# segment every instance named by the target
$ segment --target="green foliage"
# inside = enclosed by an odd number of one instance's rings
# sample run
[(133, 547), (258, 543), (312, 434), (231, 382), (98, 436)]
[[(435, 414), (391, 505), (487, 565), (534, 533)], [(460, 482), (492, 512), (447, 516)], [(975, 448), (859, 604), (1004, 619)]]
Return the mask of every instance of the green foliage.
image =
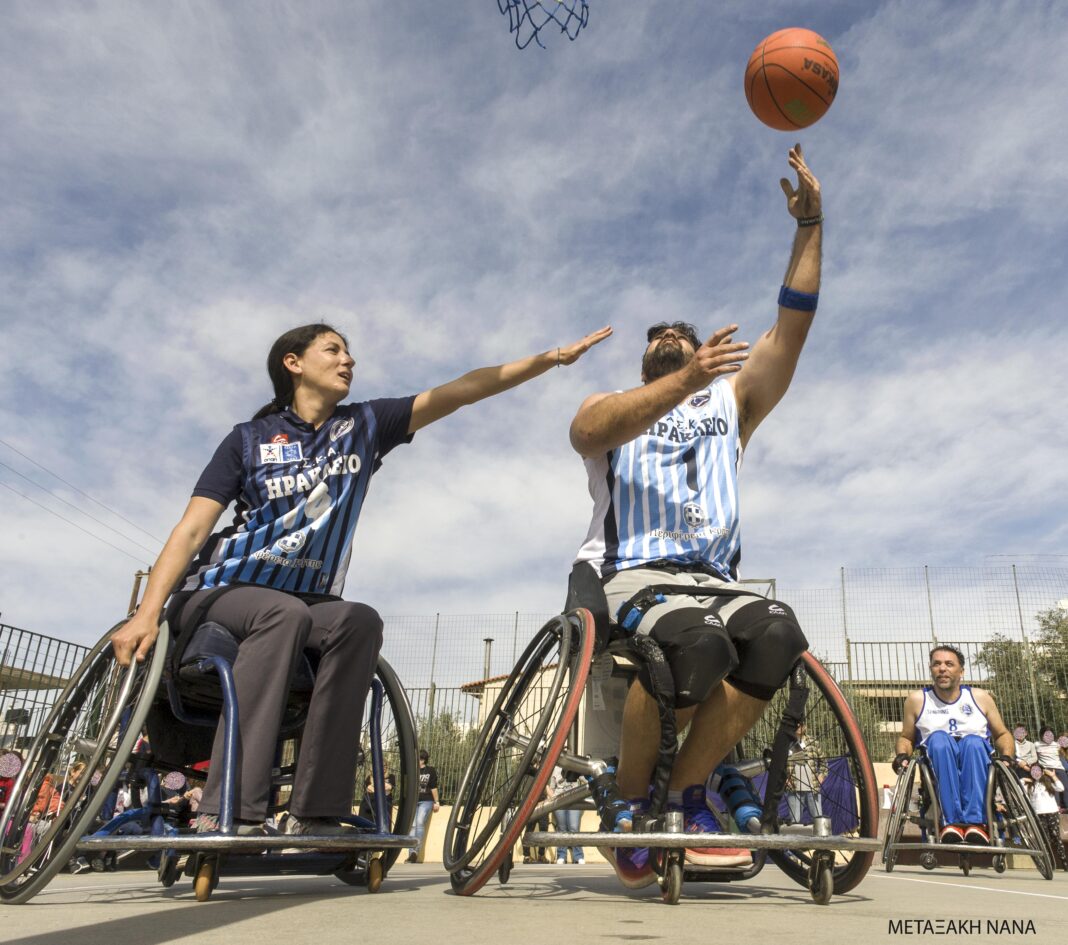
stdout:
[[(1030, 643), (1030, 662), (1023, 642), (998, 634), (981, 646), (976, 662), (988, 672), (983, 685), (992, 693), (1002, 715), (1010, 729), (1018, 722), (1025, 724), (1033, 737), (1037, 736), (1039, 723), (1048, 723), (1058, 733), (1068, 730), (1068, 614), (1056, 607), (1036, 614), (1040, 632)], [(1035, 712), (1035, 700), (1038, 704), (1038, 718)]]

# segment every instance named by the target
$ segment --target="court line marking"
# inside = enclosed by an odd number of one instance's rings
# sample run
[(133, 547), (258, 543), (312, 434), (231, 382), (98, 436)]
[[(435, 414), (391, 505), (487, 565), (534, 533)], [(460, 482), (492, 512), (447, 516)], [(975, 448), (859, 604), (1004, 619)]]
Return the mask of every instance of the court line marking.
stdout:
[(1064, 896), (1021, 891), (1015, 890), (1000, 889), (995, 887), (986, 887), (967, 884), (890, 875), (875, 873), (876, 878), (891, 879), (942, 886), (954, 887), (963, 889), (995, 892), (999, 893), (1029, 896), (1068, 901), (1068, 896)]

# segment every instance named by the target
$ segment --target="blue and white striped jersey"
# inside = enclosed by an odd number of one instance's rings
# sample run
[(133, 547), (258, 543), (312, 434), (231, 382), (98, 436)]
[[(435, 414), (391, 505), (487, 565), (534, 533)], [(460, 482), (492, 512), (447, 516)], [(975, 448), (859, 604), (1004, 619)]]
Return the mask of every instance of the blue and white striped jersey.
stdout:
[(740, 554), (740, 534), (737, 478), (742, 455), (736, 399), (728, 380), (723, 379), (692, 395), (637, 438), (601, 456), (584, 459), (594, 506), (592, 524), (576, 560), (591, 562), (602, 577), (659, 560), (706, 564), (728, 580), (736, 580)]
[(381, 466), (381, 458), (398, 444), (412, 441), (408, 430), (414, 396), (343, 405), (318, 430), (288, 410), (234, 426), (203, 473), (193, 493), (227, 505), (237, 500), (234, 523), (212, 535), (193, 563), (180, 589), (195, 590), (238, 584), (254, 584), (296, 593), (340, 594), (344, 584), (356, 525), (372, 474)]

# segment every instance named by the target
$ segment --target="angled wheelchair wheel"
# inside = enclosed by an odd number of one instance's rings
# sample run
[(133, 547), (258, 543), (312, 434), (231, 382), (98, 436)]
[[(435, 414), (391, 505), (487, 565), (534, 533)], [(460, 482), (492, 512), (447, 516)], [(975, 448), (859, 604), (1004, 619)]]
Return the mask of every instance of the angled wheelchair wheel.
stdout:
[(1051, 881), (1053, 877), (1053, 856), (1044, 833), (1017, 777), (1000, 758), (992, 762), (994, 769), (994, 782), (1005, 806), (1003, 824), (1007, 853), (1015, 846), (1041, 851), (1030, 856), (1043, 878)]
[(558, 756), (568, 738), (582, 696), (592, 656), (594, 641), (593, 619), (588, 611), (581, 609), (551, 619), (532, 639), (487, 714), (446, 828), (443, 860), (457, 894), (474, 894), (505, 863), (541, 796)]
[[(380, 729), (382, 755), (386, 769), (396, 777), (393, 799), (391, 827), (386, 832), (402, 835), (409, 834), (414, 823), (419, 793), (418, 766), (418, 744), (411, 709), (405, 692), (395, 672), (385, 659), (379, 657), (375, 676), (383, 686), (383, 693)], [(361, 754), (355, 777), (359, 795), (355, 801), (356, 807), (360, 804), (366, 779), (372, 772), (371, 719), (371, 696), (365, 709), (361, 739)], [(375, 869), (381, 869), (383, 875), (389, 871), (403, 851), (399, 849), (381, 850), (380, 863)]]
[[(802, 657), (809, 692), (804, 719), (808, 736), (818, 748), (817, 766), (823, 774), (820, 795), (823, 815), (831, 819), (832, 834), (852, 838), (877, 839), (879, 819), (874, 771), (858, 723), (848, 702), (830, 675), (814, 656), (807, 652)], [(772, 744), (786, 704), (787, 692), (785, 688), (776, 694), (762, 718), (742, 743), (741, 751), (751, 758), (760, 758), (765, 747)], [(857, 852), (840, 851), (835, 854), (832, 868), (833, 890), (839, 893), (848, 892), (864, 878), (874, 859), (874, 851)], [(794, 881), (807, 888), (814, 855), (811, 851), (771, 850), (768, 856)], [(780, 817), (787, 806), (783, 800)]]
[(886, 829), (882, 854), (884, 870), (891, 873), (897, 861), (896, 845), (901, 842), (908, 819), (908, 810), (916, 774), (917, 762), (913, 761), (898, 775)]
[(94, 647), (69, 680), (33, 741), (0, 822), (0, 901), (12, 904), (25, 903), (44, 887), (69, 861), (79, 840), (96, 825), (97, 814), (117, 782), (142, 730), (161, 677), (169, 633), (165, 621), (147, 661), (123, 668), (116, 663), (110, 643), (111, 634), (123, 624), (117, 624)]

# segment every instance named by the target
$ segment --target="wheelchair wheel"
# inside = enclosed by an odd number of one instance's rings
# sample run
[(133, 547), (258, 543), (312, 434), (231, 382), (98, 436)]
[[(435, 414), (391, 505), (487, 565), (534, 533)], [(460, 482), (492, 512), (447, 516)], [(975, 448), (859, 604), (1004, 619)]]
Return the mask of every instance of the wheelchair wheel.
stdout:
[(194, 894), (197, 902), (207, 902), (218, 884), (219, 877), (218, 872), (219, 863), (217, 858), (213, 856), (203, 856), (197, 866), (194, 881)]
[[(808, 735), (818, 747), (820, 768), (826, 766), (820, 792), (823, 814), (831, 819), (833, 834), (847, 837), (872, 839), (878, 836), (878, 802), (873, 768), (857, 721), (848, 702), (830, 675), (814, 656), (807, 652), (802, 657), (809, 692), (804, 719)], [(786, 703), (787, 692), (784, 688), (776, 694), (762, 718), (739, 747), (746, 757), (761, 758), (765, 747), (772, 744)], [(865, 876), (874, 858), (874, 852), (839, 851), (835, 854), (832, 872), (834, 890), (843, 893), (853, 889)], [(815, 854), (809, 851), (769, 850), (769, 857), (798, 884), (809, 888), (809, 872)]]
[(1036, 867), (1045, 880), (1053, 880), (1053, 857), (1045, 836), (1018, 779), (1000, 759), (995, 759), (992, 763), (994, 767), (995, 784), (1005, 804), (1004, 826), (1006, 847), (1020, 846), (1041, 852), (1032, 857)]
[(971, 867), (971, 860), (969, 854), (960, 854), (960, 868), (964, 876), (966, 877), (970, 875)]
[(179, 858), (175, 850), (163, 851), (160, 857), (160, 861), (157, 873), (158, 880), (164, 888), (169, 888), (175, 884), (180, 876), (179, 863)]
[(822, 863), (816, 870), (810, 891), (813, 901), (821, 905), (829, 905), (835, 890), (835, 883), (832, 867)]
[(1000, 874), (1005, 872), (1007, 865), (1005, 856), (1000, 854), (993, 856), (992, 865), (995, 872)]
[(31, 746), (0, 821), (0, 872), (0, 901), (16, 905), (30, 900), (68, 863), (80, 838), (94, 825), (97, 813), (117, 782), (141, 732), (161, 677), (169, 634), (165, 621), (147, 661), (123, 668), (116, 663), (110, 643), (111, 634), (123, 624), (117, 624), (93, 648), (62, 691)]
[(917, 762), (913, 761), (899, 774), (894, 793), (890, 815), (888, 820), (882, 853), (885, 872), (891, 873), (897, 861), (896, 843), (901, 842), (907, 820), (908, 810), (915, 778)]
[(932, 852), (923, 852), (920, 857), (920, 864), (922, 868), (928, 871), (934, 871), (938, 865), (937, 855)]
[(583, 692), (594, 645), (593, 619), (589, 612), (583, 609), (553, 618), (541, 629), (527, 647), (486, 716), (446, 828), (443, 860), (457, 894), (471, 895), (481, 888), (511, 853), (541, 795), (570, 732)]
[[(403, 687), (396, 674), (386, 660), (379, 656), (376, 675), (383, 687), (381, 722), (381, 748), (385, 766), (396, 778), (392, 809), (392, 824), (388, 832), (400, 835), (409, 835), (415, 819), (419, 790), (418, 767), (418, 745), (412, 713)], [(354, 800), (357, 808), (362, 800), (363, 785), (372, 772), (372, 753), (370, 741), (370, 699), (369, 695), (361, 735), (362, 751), (354, 779), (361, 795)], [(382, 850), (380, 867), (386, 874), (403, 851), (399, 849)]]

